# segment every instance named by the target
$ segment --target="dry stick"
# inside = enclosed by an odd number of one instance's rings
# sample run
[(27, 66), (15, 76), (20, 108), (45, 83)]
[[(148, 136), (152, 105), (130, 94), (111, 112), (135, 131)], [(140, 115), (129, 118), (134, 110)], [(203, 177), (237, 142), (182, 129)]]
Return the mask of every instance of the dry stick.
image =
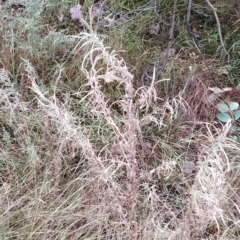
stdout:
[(192, 0), (190, 0), (188, 1), (187, 16), (187, 21), (186, 25), (188, 33), (189, 34), (192, 36), (192, 35), (189, 22), (190, 22), (191, 9), (192, 5)]
[(206, 61), (204, 55), (202, 53), (198, 44), (198, 42), (194, 33), (191, 31), (190, 26), (190, 20), (192, 4), (192, 0), (190, 0), (188, 1), (187, 16), (187, 20), (186, 25), (187, 31), (189, 35), (192, 39), (196, 48), (204, 62), (206, 66), (208, 71), (210, 74), (212, 79), (215, 83), (218, 87), (219, 85), (219, 84), (214, 77), (212, 72), (209, 67), (209, 66)]
[[(165, 69), (167, 62), (169, 54), (169, 51), (172, 45), (174, 37), (174, 30), (175, 22), (176, 6), (177, 0), (175, 0), (174, 3), (174, 7), (172, 19), (170, 31), (169, 42), (168, 41), (168, 46), (163, 57), (159, 62), (155, 63), (156, 64), (157, 74), (161, 74)], [(165, 22), (157, 12), (156, 7), (156, 0), (153, 0), (152, 4), (153, 4), (154, 11), (157, 16), (162, 23), (168, 26), (169, 25), (170, 25), (169, 23)], [(144, 86), (144, 75), (146, 72), (146, 76), (150, 78), (152, 77), (148, 75), (147, 70), (146, 70), (144, 74), (142, 76), (142, 85)]]
[(164, 71), (168, 60), (169, 52), (170, 49), (173, 43), (174, 37), (174, 32), (175, 20), (176, 10), (176, 6), (177, 0), (175, 0), (174, 3), (173, 9), (173, 13), (171, 25), (170, 31), (169, 38), (168, 46), (163, 57), (160, 62), (159, 66), (160, 68), (158, 72), (158, 74), (162, 71)]
[(224, 45), (224, 44), (221, 32), (221, 28), (219, 19), (216, 11), (217, 9), (213, 6), (209, 0), (206, 0), (207, 3), (213, 11), (217, 24), (219, 37), (220, 38), (221, 46), (225, 53), (227, 53), (227, 51)]

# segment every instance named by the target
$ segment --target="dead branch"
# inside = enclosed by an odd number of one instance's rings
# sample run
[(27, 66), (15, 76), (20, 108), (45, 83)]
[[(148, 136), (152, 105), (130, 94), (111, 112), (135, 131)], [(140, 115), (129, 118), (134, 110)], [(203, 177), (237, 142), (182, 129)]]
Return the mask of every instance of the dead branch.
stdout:
[(221, 44), (221, 46), (225, 53), (227, 53), (227, 51), (224, 44), (222, 36), (220, 23), (217, 13), (217, 9), (211, 4), (210, 0), (206, 0), (207, 3), (213, 11), (217, 24), (219, 36)]

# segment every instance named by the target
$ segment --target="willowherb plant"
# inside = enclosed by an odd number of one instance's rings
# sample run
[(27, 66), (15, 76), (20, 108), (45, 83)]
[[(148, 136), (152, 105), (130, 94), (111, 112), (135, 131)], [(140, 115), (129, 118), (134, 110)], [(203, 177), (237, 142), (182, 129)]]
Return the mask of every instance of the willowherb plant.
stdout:
[[(55, 185), (59, 184), (60, 169), (62, 165), (61, 158), (62, 151), (70, 142), (74, 149), (81, 148), (87, 160), (90, 168), (89, 173), (93, 181), (95, 188), (91, 190), (93, 197), (88, 200), (92, 202), (102, 190), (102, 198), (98, 204), (103, 205), (110, 201), (112, 206), (111, 214), (119, 214), (119, 218), (121, 218), (130, 238), (135, 237), (137, 230), (136, 220), (137, 216), (135, 209), (138, 189), (136, 151), (137, 137), (140, 131), (139, 126), (139, 121), (136, 117), (135, 107), (133, 102), (134, 92), (132, 84), (132, 76), (128, 71), (126, 66), (123, 60), (119, 60), (114, 53), (109, 53), (100, 40), (96, 35), (83, 33), (78, 36), (74, 36), (81, 41), (74, 50), (74, 52), (87, 50), (82, 63), (81, 70), (85, 75), (87, 80), (85, 87), (89, 91), (85, 98), (89, 103), (92, 116), (95, 117), (114, 133), (115, 139), (114, 144), (106, 146), (102, 151), (104, 155), (100, 156), (95, 152), (93, 144), (88, 137), (88, 131), (81, 127), (74, 124), (76, 118), (67, 111), (61, 103), (57, 100), (55, 95), (49, 99), (44, 96), (36, 83), (32, 68), (29, 62), (25, 61), (25, 67), (29, 77), (32, 81), (32, 89), (37, 95), (39, 106), (46, 115), (58, 128), (59, 142), (59, 153), (53, 161), (56, 169), (55, 174)], [(122, 112), (120, 121), (122, 125), (118, 126), (115, 122), (113, 114), (106, 98), (102, 91), (102, 80), (108, 84), (113, 81), (123, 88), (124, 92), (123, 96), (118, 102)], [(114, 178), (114, 173), (122, 168), (126, 169), (127, 179), (129, 183), (127, 189), (122, 189), (123, 186), (118, 184)], [(104, 63), (105, 69), (99, 69), (99, 63)], [(100, 209), (96, 208), (96, 217)], [(110, 211), (107, 208), (100, 211)], [(106, 223), (109, 220), (105, 219)]]

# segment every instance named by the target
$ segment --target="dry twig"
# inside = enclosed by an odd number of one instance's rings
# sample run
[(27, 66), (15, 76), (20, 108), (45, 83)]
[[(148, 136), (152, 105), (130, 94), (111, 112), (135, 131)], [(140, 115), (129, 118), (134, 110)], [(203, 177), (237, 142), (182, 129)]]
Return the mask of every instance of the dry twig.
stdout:
[(227, 53), (227, 51), (224, 44), (222, 36), (220, 23), (217, 13), (216, 9), (217, 10), (211, 3), (210, 0), (206, 0), (207, 3), (213, 11), (217, 24), (219, 36), (221, 44), (221, 46), (225, 53)]
[(164, 70), (166, 66), (169, 54), (169, 51), (173, 43), (174, 37), (175, 18), (176, 12), (176, 6), (177, 0), (174, 1), (173, 12), (171, 26), (170, 30), (168, 46), (165, 52), (164, 56), (160, 62), (160, 67), (159, 65), (160, 69), (160, 72)]

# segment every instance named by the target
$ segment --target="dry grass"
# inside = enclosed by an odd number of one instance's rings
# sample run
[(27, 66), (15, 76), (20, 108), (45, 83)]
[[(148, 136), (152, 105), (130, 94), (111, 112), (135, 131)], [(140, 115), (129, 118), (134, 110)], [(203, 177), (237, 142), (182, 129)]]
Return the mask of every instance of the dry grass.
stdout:
[[(210, 112), (199, 113), (201, 99), (205, 93), (203, 89), (199, 89), (198, 78), (190, 72), (184, 77), (191, 79), (191, 84), (185, 84), (180, 92), (174, 96), (160, 98), (159, 94), (165, 83), (174, 84), (171, 78), (158, 78), (153, 68), (153, 80), (149, 86), (134, 87), (134, 78), (124, 60), (115, 52), (106, 47), (103, 41), (95, 32), (83, 32), (79, 34), (64, 36), (67, 51), (71, 49), (69, 57), (48, 71), (44, 77), (49, 84), (42, 84), (42, 76), (34, 65), (34, 61), (21, 48), (17, 49), (19, 65), (12, 73), (11, 62), (14, 58), (7, 50), (9, 46), (6, 41), (1, 49), (10, 55), (3, 57), (0, 75), (0, 239), (22, 239), (26, 240), (55, 239), (118, 239), (181, 240), (210, 239), (238, 239), (240, 223), (239, 173), (240, 144), (227, 138), (231, 122), (224, 126), (208, 121), (201, 120)], [(58, 47), (59, 35), (50, 34), (56, 41), (54, 47)], [(192, 162), (193, 170), (185, 169)], [(21, 87), (22, 83), (26, 83), (24, 92)], [(190, 90), (196, 94), (189, 95)]]

